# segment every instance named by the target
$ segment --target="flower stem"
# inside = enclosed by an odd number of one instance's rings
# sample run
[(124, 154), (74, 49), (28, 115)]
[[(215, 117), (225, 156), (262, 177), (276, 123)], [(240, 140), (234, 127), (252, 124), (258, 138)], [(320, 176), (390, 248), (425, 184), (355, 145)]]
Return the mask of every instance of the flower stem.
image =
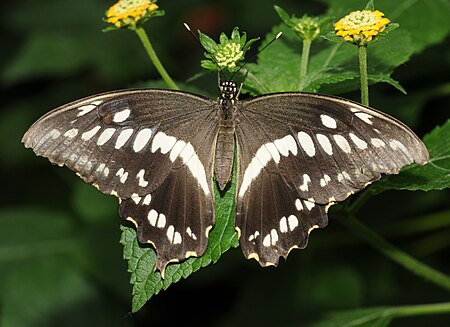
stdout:
[(372, 246), (394, 261), (417, 275), (422, 277), (437, 285), (450, 291), (450, 277), (424, 264), (392, 245), (366, 226), (357, 220), (354, 216), (351, 215), (341, 220), (347, 227), (362, 238)]
[(407, 317), (419, 315), (439, 314), (444, 313), (450, 313), (450, 302), (443, 302), (445, 303), (426, 304), (416, 305), (402, 306), (393, 308), (394, 316), (399, 317)]
[(169, 88), (175, 90), (179, 90), (179, 88), (169, 75), (163, 66), (156, 53), (145, 31), (142, 27), (137, 27), (133, 29), (137, 34), (148, 54), (151, 60), (159, 73)]
[(359, 64), (360, 72), (361, 94), (361, 103), (364, 105), (369, 106), (369, 95), (368, 84), (367, 63), (367, 47), (365, 46), (359, 46), (358, 49)]
[(308, 39), (304, 39), (303, 42), (300, 71), (300, 83), (299, 87), (300, 91), (302, 90), (305, 84), (305, 79), (307, 74), (309, 58), (310, 50), (311, 45), (312, 41)]

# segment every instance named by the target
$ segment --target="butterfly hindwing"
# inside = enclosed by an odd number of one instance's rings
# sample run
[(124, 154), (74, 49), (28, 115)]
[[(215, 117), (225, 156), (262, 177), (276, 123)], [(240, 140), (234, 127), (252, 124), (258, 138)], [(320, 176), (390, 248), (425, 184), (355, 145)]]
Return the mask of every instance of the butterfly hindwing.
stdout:
[[(344, 99), (313, 94), (295, 93), (278, 93), (241, 101), (238, 113), (239, 121), (236, 131), (239, 163), (237, 193), (237, 227), (241, 232), (241, 246), (244, 252), (258, 258), (262, 265), (277, 264), (279, 256), (285, 256), (293, 246), (302, 247), (306, 245), (308, 233), (291, 232), (289, 228), (287, 233), (280, 233), (280, 228), (284, 230), (290, 216), (294, 215), (303, 231), (326, 225), (326, 208), (330, 205), (343, 200), (379, 178), (381, 173), (398, 173), (402, 167), (413, 162), (424, 164), (428, 159), (428, 153), (422, 142), (403, 124), (385, 114)], [(264, 242), (264, 238), (271, 231), (277, 242)], [(265, 210), (254, 209), (254, 199), (266, 206)], [(254, 232), (259, 232), (261, 241), (254, 243)], [(261, 212), (253, 217), (252, 212)]]
[(213, 167), (213, 151), (216, 140), (218, 125), (216, 105), (214, 101), (183, 92), (148, 89), (112, 92), (80, 100), (56, 109), (45, 115), (34, 124), (23, 137), (24, 146), (33, 148), (36, 154), (46, 157), (53, 163), (68, 166), (87, 182), (93, 185), (106, 194), (113, 194), (121, 200), (120, 216), (131, 221), (137, 226), (139, 240), (143, 243), (150, 243), (155, 246), (158, 256), (157, 268), (162, 271), (168, 262), (181, 260), (189, 256), (203, 254), (207, 243), (207, 233), (214, 222), (212, 171)]

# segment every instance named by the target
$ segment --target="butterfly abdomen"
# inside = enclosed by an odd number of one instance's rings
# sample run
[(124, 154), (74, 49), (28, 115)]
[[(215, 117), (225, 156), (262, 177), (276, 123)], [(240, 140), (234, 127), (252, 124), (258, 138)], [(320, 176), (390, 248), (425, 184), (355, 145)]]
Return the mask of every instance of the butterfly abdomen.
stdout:
[(221, 190), (223, 190), (227, 184), (231, 179), (233, 163), (235, 143), (234, 132), (235, 134), (235, 127), (234, 122), (231, 118), (226, 120), (222, 120), (219, 125), (219, 130), (216, 142), (215, 159), (215, 176)]

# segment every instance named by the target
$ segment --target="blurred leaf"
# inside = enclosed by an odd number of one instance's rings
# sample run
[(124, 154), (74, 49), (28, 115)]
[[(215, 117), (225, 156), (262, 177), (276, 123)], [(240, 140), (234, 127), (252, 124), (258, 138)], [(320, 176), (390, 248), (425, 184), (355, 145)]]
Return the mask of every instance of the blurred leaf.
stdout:
[(85, 183), (80, 181), (74, 185), (75, 187), (72, 200), (73, 205), (79, 216), (86, 221), (93, 223), (98, 222), (103, 219), (112, 219), (117, 218), (117, 198), (112, 196), (106, 196), (91, 185)]
[(436, 128), (424, 137), (424, 142), (429, 152), (430, 156), (429, 163), (423, 166), (415, 165), (411, 165), (403, 169), (399, 175), (392, 175), (386, 176), (372, 187), (374, 192), (381, 192), (388, 189), (421, 190), (423, 191), (436, 190), (441, 190), (450, 187), (450, 119), (442, 126)]
[(74, 230), (74, 226), (69, 216), (64, 213), (36, 208), (25, 207), (20, 209), (4, 209), (0, 210), (0, 223), (2, 227), (0, 230), (0, 262), (15, 260), (28, 260), (32, 257), (50, 255), (69, 252), (73, 250), (75, 240), (73, 236)]
[(392, 309), (388, 307), (378, 307), (380, 308), (361, 309), (348, 311), (338, 312), (327, 315), (324, 319), (319, 322), (315, 324), (311, 325), (311, 327), (387, 327), (394, 317)]
[(162, 279), (160, 273), (155, 271), (156, 256), (155, 252), (152, 248), (140, 246), (137, 241), (135, 229), (127, 227), (122, 227), (122, 235), (121, 242), (124, 247), (124, 257), (128, 262), (128, 269), (131, 274), (131, 282), (133, 285), (133, 293), (132, 311), (136, 312), (155, 294), (159, 293), (160, 289), (167, 289), (172, 283), (176, 283), (182, 278), (186, 278), (191, 274), (199, 269), (217, 261), (223, 253), (227, 251), (230, 247), (236, 247), (238, 243), (237, 235), (234, 229), (234, 210), (235, 178), (234, 178), (229, 189), (222, 197), (215, 187), (215, 199), (216, 221), (214, 227), (209, 235), (208, 246), (204, 256), (197, 258), (190, 258), (179, 264), (169, 264), (166, 269), (164, 279)]

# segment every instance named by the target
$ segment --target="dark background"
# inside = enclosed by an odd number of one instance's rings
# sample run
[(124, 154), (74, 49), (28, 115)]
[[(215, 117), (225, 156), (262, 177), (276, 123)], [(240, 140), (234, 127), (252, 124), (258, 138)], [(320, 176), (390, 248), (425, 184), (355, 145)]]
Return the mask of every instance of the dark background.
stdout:
[[(112, 2), (96, 0), (37, 0), (1, 3), (0, 100), (0, 163), (2, 187), (0, 215), (0, 325), (5, 326), (107, 326), (136, 326), (168, 324), (234, 326), (305, 326), (334, 310), (443, 302), (450, 300), (447, 292), (403, 269), (363, 242), (335, 220), (331, 211), (330, 224), (325, 231), (313, 232), (307, 251), (295, 251), (277, 268), (261, 269), (255, 260), (246, 261), (239, 249), (232, 249), (216, 264), (203, 269), (152, 298), (139, 313), (131, 314), (131, 288), (126, 264), (123, 260), (116, 200), (103, 195), (85, 184), (69, 171), (50, 165), (46, 159), (38, 158), (20, 144), (20, 139), (31, 123), (47, 111), (67, 102), (95, 93), (135, 86), (158, 77), (137, 38), (132, 32), (124, 30), (102, 33), (106, 25), (101, 19)], [(273, 9), (273, 1), (162, 1), (158, 3), (166, 12), (166, 16), (152, 20), (145, 27), (166, 68), (175, 80), (184, 81), (199, 72), (203, 51), (181, 23), (186, 22), (216, 39), (221, 31), (229, 32), (237, 25), (251, 37), (264, 36), (280, 20)], [(390, 241), (418, 259), (443, 272), (450, 273), (450, 199), (448, 191), (416, 192), (389, 191), (372, 198), (357, 216)], [(421, 136), (449, 119), (449, 39), (430, 47), (396, 70), (394, 76), (409, 91), (407, 97), (387, 85), (371, 86), (372, 105), (384, 108), (396, 117), (395, 104), (407, 101), (419, 108), (414, 119), (405, 114), (401, 118), (413, 123), (414, 130)], [(392, 326), (450, 326), (450, 315), (397, 319)], [(319, 1), (276, 1), (289, 12), (323, 14), (327, 7)], [(207, 74), (193, 83), (205, 94), (217, 96), (215, 74)], [(358, 93), (341, 95), (358, 101)], [(432, 90), (431, 96), (422, 97), (424, 90)]]

